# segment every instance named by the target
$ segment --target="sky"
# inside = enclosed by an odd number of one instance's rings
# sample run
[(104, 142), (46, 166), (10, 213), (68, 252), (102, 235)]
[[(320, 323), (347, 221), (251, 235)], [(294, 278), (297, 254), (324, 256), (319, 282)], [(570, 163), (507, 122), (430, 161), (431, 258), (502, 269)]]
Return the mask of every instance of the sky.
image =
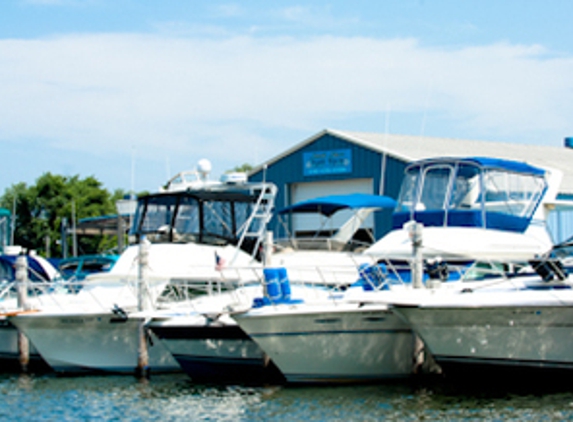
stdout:
[(573, 0), (383, 0), (276, 1), (123, 0), (1, 0), (0, 5), (0, 194), (20, 181), (32, 186), (43, 173), (98, 178), (108, 190), (154, 191), (178, 171), (193, 169), (199, 160), (207, 157), (213, 164), (213, 180), (224, 172), (246, 163), (256, 166), (327, 128), (331, 129), (505, 142), (561, 146), (564, 138), (573, 134)]

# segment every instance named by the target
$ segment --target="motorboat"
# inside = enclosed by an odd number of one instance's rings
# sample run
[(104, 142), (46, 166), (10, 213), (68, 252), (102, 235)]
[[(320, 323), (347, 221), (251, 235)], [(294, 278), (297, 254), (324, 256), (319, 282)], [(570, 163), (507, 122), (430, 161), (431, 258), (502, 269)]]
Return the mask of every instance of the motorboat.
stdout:
[(411, 329), (405, 322), (390, 311), (387, 305), (357, 302), (346, 300), (341, 292), (321, 301), (302, 301), (298, 303), (283, 303), (258, 307), (244, 313), (232, 314), (240, 326), (265, 352), (279, 368), (289, 383), (345, 383), (368, 382), (407, 377), (412, 374), (414, 362), (415, 337)]
[(111, 270), (111, 269), (120, 256), (116, 254), (90, 254), (64, 258), (57, 261), (57, 268), (60, 274), (65, 280), (80, 281), (85, 279), (87, 275), (95, 273), (107, 272)]
[[(390, 234), (384, 245), (373, 245), (371, 252), (384, 253), (393, 243), (397, 248), (389, 254), (409, 253), (414, 261), (415, 242), (405, 240), (405, 229), (400, 229), (399, 222), (412, 218), (424, 224), (417, 248), (424, 251), (415, 258), (427, 265), (429, 257), (461, 257), (495, 261), (499, 274), (492, 273), (477, 282), (461, 278), (450, 284), (448, 276), (431, 283), (426, 277), (415, 289), (391, 289), (379, 300), (387, 304), (411, 326), (424, 342), (435, 360), (449, 375), (474, 370), (478, 373), (486, 369), (571, 369), (573, 362), (569, 352), (571, 333), (569, 329), (573, 296), (570, 257), (565, 262), (559, 248), (553, 246), (545, 225), (548, 212), (554, 208), (571, 209), (571, 202), (555, 200), (560, 178), (558, 172), (513, 162), (482, 159), (430, 160), (413, 164), (408, 170), (395, 218), (396, 232)], [(436, 179), (448, 180), (448, 190), (436, 189), (441, 195), (425, 193), (434, 180), (433, 172)], [(462, 206), (473, 186), (480, 187), (473, 195), (473, 205)], [(479, 177), (474, 182), (467, 177), (472, 173)], [(439, 204), (428, 205), (436, 197), (440, 198)], [(434, 234), (443, 231), (443, 242)], [(427, 216), (424, 209), (432, 211)]]
[(573, 369), (573, 358), (570, 351), (573, 346), (571, 323), (573, 316), (573, 276), (556, 259), (534, 261), (532, 268), (538, 271), (527, 271), (514, 277), (491, 279), (481, 285), (465, 286), (455, 289), (421, 289), (409, 295), (388, 295), (386, 303), (391, 303), (392, 309), (403, 318), (423, 340), (434, 358), (447, 375), (456, 376), (468, 374), (484, 374), (499, 373), (503, 370), (519, 371), (523, 374), (557, 373)]
[[(17, 329), (6, 319), (6, 313), (17, 306), (16, 289), (16, 261), (20, 255), (26, 262), (26, 277), (30, 282), (30, 294), (41, 295), (46, 285), (50, 284), (59, 277), (58, 270), (46, 259), (34, 253), (25, 253), (24, 249), (18, 246), (12, 245), (5, 248), (5, 254), (0, 255), (0, 367), (5, 371), (20, 371), (22, 367), (19, 359), (18, 334)], [(40, 371), (49, 369), (32, 343), (29, 348), (29, 361), (27, 365), (27, 370)]]
[(412, 223), (417, 223), (423, 237), (420, 250), (423, 259), (440, 258), (446, 260), (470, 259), (475, 260), (526, 260), (547, 253), (554, 245), (546, 226), (547, 214), (560, 205), (557, 195), (562, 173), (556, 170), (537, 167), (521, 162), (485, 157), (446, 157), (417, 161), (407, 166), (396, 209), (393, 214), (393, 230), (369, 248), (365, 253), (386, 258), (394, 257), (401, 258), (412, 256)]
[[(288, 235), (273, 240), (274, 253), (266, 262), (267, 266), (288, 268), (290, 281), (295, 284), (304, 284), (315, 283), (322, 286), (329, 285), (343, 287), (354, 283), (358, 276), (357, 268), (360, 264), (371, 263), (373, 259), (361, 253), (376, 241), (371, 231), (363, 227), (366, 220), (375, 212), (386, 209), (393, 209), (396, 205), (396, 200), (387, 196), (372, 194), (353, 193), (342, 195), (330, 195), (305, 200), (279, 210), (277, 216)], [(294, 236), (288, 229), (287, 222), (295, 217), (313, 216), (319, 216), (322, 222), (309, 236)], [(341, 220), (340, 226), (336, 227), (333, 223), (334, 219)]]
[(262, 295), (261, 283), (254, 283), (236, 289), (195, 298), (181, 306), (175, 306), (155, 311), (147, 324), (147, 328), (160, 339), (180, 365), (184, 372), (188, 374), (194, 383), (211, 384), (275, 384), (284, 382), (282, 374), (262, 350), (239, 326), (230, 315), (250, 308), (254, 299)]
[[(119, 373), (132, 373), (138, 364), (138, 349), (141, 337), (138, 332), (146, 317), (144, 313), (173, 300), (172, 293), (178, 286), (185, 285), (185, 297), (208, 293), (214, 285), (221, 286), (221, 272), (224, 267), (228, 274), (235, 268), (250, 265), (260, 259), (265, 225), (272, 214), (277, 187), (270, 183), (249, 183), (236, 178), (229, 181), (215, 182), (208, 180), (203, 173), (199, 179), (188, 183), (175, 178), (158, 192), (140, 197), (130, 235), (136, 242), (125, 250), (109, 272), (92, 274), (86, 277), (78, 294), (92, 301), (70, 301), (64, 305), (45, 306), (35, 313), (29, 312), (15, 315), (9, 318), (36, 346), (43, 357), (55, 371), (67, 373), (101, 371)], [(161, 342), (149, 331), (149, 369), (153, 372), (167, 372), (181, 369), (178, 364)], [(233, 275), (226, 279), (225, 288), (236, 288), (237, 277)]]
[[(236, 291), (197, 299), (188, 304), (186, 309), (175, 307), (166, 312), (157, 311), (146, 326), (161, 339), (189, 376), (196, 382), (238, 383), (284, 383), (284, 378), (268, 355), (242, 330), (231, 316), (249, 309), (254, 301), (282, 301), (291, 294), (298, 299), (288, 303), (298, 303), (299, 299), (328, 301), (333, 293), (345, 289), (358, 279), (358, 264), (370, 258), (357, 254), (356, 248), (365, 248), (364, 243), (353, 242), (353, 236), (360, 228), (365, 218), (375, 210), (396, 206), (393, 199), (376, 195), (352, 194), (320, 197), (298, 203), (279, 211), (278, 215), (283, 216), (295, 213), (317, 213), (329, 219), (341, 210), (351, 210), (350, 216), (332, 236), (278, 239), (273, 244), (275, 251), (266, 261), (266, 267), (253, 269), (253, 273), (245, 285)], [(285, 269), (279, 275), (277, 268)], [(236, 301), (241, 294), (244, 299)], [(289, 278), (285, 278), (287, 269)], [(317, 233), (323, 231), (319, 227)]]

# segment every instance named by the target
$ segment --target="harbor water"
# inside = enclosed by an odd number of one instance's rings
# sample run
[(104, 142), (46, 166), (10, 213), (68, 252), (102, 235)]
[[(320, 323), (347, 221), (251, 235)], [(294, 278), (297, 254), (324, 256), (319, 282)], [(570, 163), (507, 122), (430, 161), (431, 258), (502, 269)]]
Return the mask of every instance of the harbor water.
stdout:
[(61, 377), (50, 375), (0, 375), (0, 421), (6, 421), (268, 421), (356, 421), (393, 420), (400, 421), (437, 420), (520, 420), (573, 420), (573, 386), (529, 385), (502, 386), (493, 378), (489, 384), (472, 385), (447, 382), (442, 380), (406, 381), (372, 385), (319, 387), (272, 386), (260, 387), (234, 386), (197, 386), (184, 374), (158, 375), (142, 380), (129, 376), (101, 376)]

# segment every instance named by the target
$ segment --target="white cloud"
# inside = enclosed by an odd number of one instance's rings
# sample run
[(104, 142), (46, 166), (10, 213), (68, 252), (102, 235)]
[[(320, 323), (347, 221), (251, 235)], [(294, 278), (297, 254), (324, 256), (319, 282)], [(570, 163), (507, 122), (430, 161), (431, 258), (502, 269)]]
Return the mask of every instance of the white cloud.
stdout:
[[(365, 38), (319, 37), (310, 39), (233, 37), (215, 39), (109, 34), (64, 37), (32, 40), (1, 40), (0, 48), (0, 141), (42, 139), (58, 147), (94, 153), (111, 150), (130, 154), (134, 145), (138, 145), (138, 154), (164, 161), (167, 154), (203, 156), (238, 164), (266, 159), (302, 139), (292, 139), (288, 145), (279, 145), (263, 133), (275, 129), (301, 130), (309, 135), (324, 128), (324, 121), (336, 127), (336, 120), (363, 114), (384, 114), (389, 105), (393, 113), (421, 113), (425, 110), (445, 116), (455, 125), (468, 125), (465, 130), (476, 139), (493, 132), (513, 139), (571, 134), (573, 57), (551, 57), (541, 47), (501, 44), (455, 49), (425, 48), (412, 39), (388, 40)], [(450, 133), (433, 133), (446, 138)]]
[(224, 4), (220, 4), (215, 7), (215, 9), (218, 15), (226, 17), (233, 17), (242, 16), (246, 13), (242, 6), (238, 4), (234, 3), (228, 3)]
[(21, 0), (22, 3), (37, 6), (82, 6), (84, 7), (94, 3), (96, 3), (100, 0)]

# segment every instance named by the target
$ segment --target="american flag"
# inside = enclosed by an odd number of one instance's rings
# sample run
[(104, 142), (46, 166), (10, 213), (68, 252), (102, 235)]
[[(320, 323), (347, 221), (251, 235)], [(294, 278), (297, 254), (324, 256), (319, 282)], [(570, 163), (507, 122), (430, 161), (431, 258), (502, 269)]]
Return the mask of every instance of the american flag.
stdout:
[(215, 268), (217, 271), (221, 271), (223, 268), (225, 264), (225, 260), (216, 252), (215, 253)]

